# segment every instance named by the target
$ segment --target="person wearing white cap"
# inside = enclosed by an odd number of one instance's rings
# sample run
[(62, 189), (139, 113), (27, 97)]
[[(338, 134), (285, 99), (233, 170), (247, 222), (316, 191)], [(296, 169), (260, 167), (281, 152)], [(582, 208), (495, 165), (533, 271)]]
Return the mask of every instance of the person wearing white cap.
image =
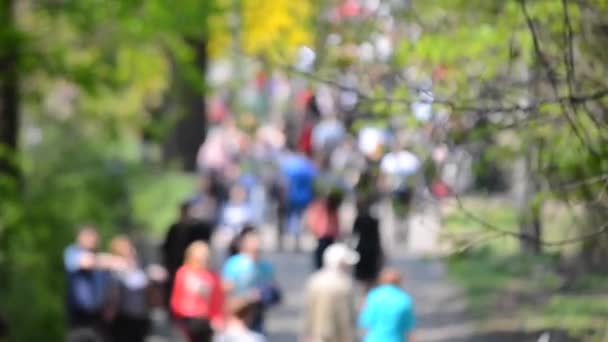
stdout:
[(356, 329), (355, 324), (356, 317), (353, 282), (351, 276), (352, 267), (359, 261), (359, 254), (341, 242), (330, 245), (324, 252), (323, 257), (324, 262), (323, 268), (312, 275), (306, 286), (305, 307), (303, 330), (303, 341), (310, 342), (351, 342), (355, 340)]

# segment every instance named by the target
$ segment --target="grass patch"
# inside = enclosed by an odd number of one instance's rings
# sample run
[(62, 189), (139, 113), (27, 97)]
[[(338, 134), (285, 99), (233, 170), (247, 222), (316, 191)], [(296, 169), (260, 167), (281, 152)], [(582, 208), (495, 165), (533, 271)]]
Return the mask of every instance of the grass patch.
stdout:
[(591, 274), (575, 279), (572, 287), (580, 293), (599, 293), (608, 294), (608, 277), (600, 275)]
[(542, 308), (541, 313), (546, 322), (566, 328), (570, 330), (585, 331), (590, 328), (589, 323), (599, 326), (608, 323), (608, 295), (568, 295), (558, 294), (551, 297), (550, 301)]
[(153, 235), (160, 236), (164, 233), (169, 225), (175, 221), (178, 215), (178, 206), (185, 199), (193, 194), (196, 190), (196, 177), (193, 175), (175, 171), (156, 171), (149, 173), (139, 174), (131, 179), (129, 186), (134, 220), (139, 227)]
[[(449, 273), (452, 279), (468, 292), (471, 315), (480, 322), (480, 330), (508, 330), (525, 332), (549, 329), (563, 330), (583, 341), (608, 341), (608, 277), (601, 275), (582, 275), (568, 285), (568, 291), (562, 291), (564, 280), (555, 270), (561, 256), (569, 251), (547, 250), (545, 254), (540, 256), (526, 256), (518, 253), (518, 240), (511, 237), (502, 237), (488, 240), (470, 247), (448, 258), (447, 262)], [(516, 212), (504, 201), (473, 198), (464, 200), (465, 207), (477, 216), (501, 229), (517, 231)], [(444, 213), (444, 227), (443, 238), (457, 241), (452, 245), (457, 247), (466, 242), (489, 233), (483, 226), (464, 213), (455, 208)], [(545, 230), (549, 239), (559, 238), (567, 230), (571, 221), (560, 213), (559, 220), (562, 224), (549, 226), (556, 220), (546, 220)]]
[[(457, 247), (463, 244), (467, 244), (493, 234), (493, 232), (486, 229), (483, 224), (475, 220), (468, 213), (469, 212), (493, 225), (497, 228), (507, 231), (513, 231), (517, 226), (517, 217), (515, 211), (503, 201), (489, 200), (481, 198), (463, 199), (463, 205), (467, 211), (460, 210), (454, 205), (444, 214), (442, 238)], [(518, 246), (517, 240), (509, 236), (502, 236), (498, 237), (489, 238), (482, 243), (483, 248), (489, 248), (493, 253), (505, 255), (513, 254), (517, 250)]]

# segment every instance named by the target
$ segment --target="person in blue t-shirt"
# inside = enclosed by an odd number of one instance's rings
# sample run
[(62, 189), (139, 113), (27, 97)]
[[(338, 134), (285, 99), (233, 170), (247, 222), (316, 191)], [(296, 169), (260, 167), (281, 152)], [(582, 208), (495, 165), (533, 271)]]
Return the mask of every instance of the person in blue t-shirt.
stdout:
[(365, 332), (364, 342), (407, 342), (412, 340), (412, 331), (415, 325), (414, 305), (413, 300), (404, 290), (400, 288), (401, 277), (399, 272), (394, 269), (385, 269), (380, 276), (380, 285), (369, 292), (366, 299), (364, 306), (359, 316), (358, 324)]
[(240, 244), (240, 252), (227, 260), (222, 271), (222, 275), (228, 295), (232, 297), (243, 297), (254, 301), (256, 307), (250, 328), (258, 332), (263, 332), (264, 311), (267, 307), (277, 301), (278, 291), (275, 281), (274, 269), (271, 263), (265, 260), (261, 259), (260, 250), (260, 238), (255, 232), (251, 232), (242, 237)]

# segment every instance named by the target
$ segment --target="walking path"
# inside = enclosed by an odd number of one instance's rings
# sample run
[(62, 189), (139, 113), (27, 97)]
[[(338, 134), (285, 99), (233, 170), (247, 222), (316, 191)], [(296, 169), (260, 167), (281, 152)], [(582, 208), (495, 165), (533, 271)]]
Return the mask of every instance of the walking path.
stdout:
[[(411, 256), (400, 256), (392, 263), (405, 273), (405, 288), (414, 296), (416, 303), (417, 324), (416, 337), (419, 342), (433, 342), (466, 341), (472, 330), (471, 324), (467, 321), (465, 299), (460, 291), (449, 283), (445, 277), (445, 270), (441, 262), (434, 260), (425, 260)], [(279, 278), (284, 291), (284, 301), (281, 306), (270, 312), (268, 322), (269, 340), (273, 342), (286, 342), (297, 341), (303, 304), (303, 293), (306, 279), (310, 272), (311, 258), (306, 254), (280, 253), (270, 253), (269, 257), (275, 264)]]

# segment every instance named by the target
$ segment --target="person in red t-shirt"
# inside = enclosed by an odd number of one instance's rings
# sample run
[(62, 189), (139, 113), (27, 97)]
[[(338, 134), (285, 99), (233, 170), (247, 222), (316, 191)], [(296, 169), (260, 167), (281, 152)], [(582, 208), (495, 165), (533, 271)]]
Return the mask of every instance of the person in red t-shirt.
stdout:
[(224, 321), (224, 295), (220, 277), (210, 269), (210, 254), (208, 245), (201, 241), (195, 241), (186, 249), (184, 265), (180, 267), (176, 274), (175, 282), (170, 302), (172, 312), (178, 324), (184, 331), (191, 341), (211, 341), (213, 331), (222, 328)]

